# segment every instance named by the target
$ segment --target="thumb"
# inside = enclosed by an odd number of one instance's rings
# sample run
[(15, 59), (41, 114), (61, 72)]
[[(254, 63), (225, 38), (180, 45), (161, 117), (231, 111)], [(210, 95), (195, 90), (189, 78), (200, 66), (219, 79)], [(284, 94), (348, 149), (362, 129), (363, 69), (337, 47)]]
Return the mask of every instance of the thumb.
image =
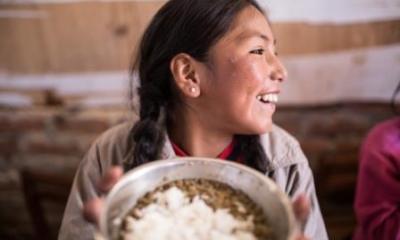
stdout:
[(118, 180), (122, 177), (123, 173), (123, 171), (121, 167), (119, 166), (114, 166), (108, 170), (100, 181), (97, 186), (101, 193), (108, 193)]
[(294, 200), (293, 205), (293, 209), (297, 220), (301, 225), (303, 229), (303, 227), (307, 220), (310, 212), (310, 201), (308, 197), (304, 194), (301, 194)]
[(95, 224), (98, 226), (99, 224), (100, 215), (104, 200), (103, 198), (94, 198), (86, 202), (85, 203), (83, 209), (83, 215), (86, 220)]

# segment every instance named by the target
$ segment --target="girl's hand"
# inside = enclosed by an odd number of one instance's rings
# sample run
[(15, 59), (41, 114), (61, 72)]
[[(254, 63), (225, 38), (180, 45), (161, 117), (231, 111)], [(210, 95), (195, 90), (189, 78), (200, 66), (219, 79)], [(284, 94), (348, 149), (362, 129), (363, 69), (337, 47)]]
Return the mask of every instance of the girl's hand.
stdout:
[[(100, 215), (104, 200), (104, 199), (105, 198), (101, 197), (100, 198), (96, 198), (89, 200), (88, 201), (84, 203), (83, 210), (83, 214), (86, 220), (93, 223), (97, 225), (99, 224)], [(100, 181), (97, 186), (97, 187), (100, 192), (105, 194), (108, 193), (118, 180), (120, 179), (123, 174), (123, 170), (120, 166), (115, 166), (108, 170), (108, 171)]]
[(299, 235), (294, 237), (294, 240), (310, 240), (303, 233), (303, 231), (304, 225), (308, 217), (310, 210), (310, 203), (308, 198), (303, 194), (301, 194), (294, 200), (292, 204), (296, 219), (299, 224), (300, 228), (300, 232)]

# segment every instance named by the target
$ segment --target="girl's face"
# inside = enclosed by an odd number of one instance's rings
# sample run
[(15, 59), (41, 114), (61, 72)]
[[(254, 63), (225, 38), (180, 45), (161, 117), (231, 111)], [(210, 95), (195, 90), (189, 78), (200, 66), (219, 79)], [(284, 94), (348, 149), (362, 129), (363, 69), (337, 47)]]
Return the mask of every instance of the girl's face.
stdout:
[(277, 56), (275, 49), (275, 41), (269, 24), (264, 15), (255, 8), (251, 6), (242, 10), (236, 18), (231, 30), (210, 49), (208, 64), (201, 64), (199, 73), (201, 94), (198, 100), (198, 106), (201, 110), (201, 117), (211, 126), (219, 130), (234, 134), (260, 134), (270, 131), (272, 124), (272, 117), (280, 90), (280, 84), (286, 77), (286, 71)]

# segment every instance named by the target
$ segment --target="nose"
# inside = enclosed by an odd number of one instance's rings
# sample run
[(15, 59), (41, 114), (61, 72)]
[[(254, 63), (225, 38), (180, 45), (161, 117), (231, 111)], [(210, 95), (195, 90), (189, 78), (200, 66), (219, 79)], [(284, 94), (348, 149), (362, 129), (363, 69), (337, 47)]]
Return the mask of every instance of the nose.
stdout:
[(287, 79), (288, 74), (286, 69), (282, 63), (277, 56), (275, 56), (272, 64), (273, 66), (273, 68), (270, 76), (271, 80), (275, 80), (281, 82), (282, 82)]

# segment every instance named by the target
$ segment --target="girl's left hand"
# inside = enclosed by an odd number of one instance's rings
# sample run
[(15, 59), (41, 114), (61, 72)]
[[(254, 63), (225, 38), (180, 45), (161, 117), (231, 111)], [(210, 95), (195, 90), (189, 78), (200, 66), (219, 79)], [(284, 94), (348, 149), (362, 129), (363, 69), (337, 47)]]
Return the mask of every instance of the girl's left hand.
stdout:
[(306, 237), (303, 232), (303, 227), (307, 219), (310, 212), (310, 202), (306, 195), (305, 194), (301, 194), (294, 200), (292, 204), (296, 219), (300, 227), (300, 231), (299, 235), (294, 237), (294, 240), (308, 240), (310, 239)]

